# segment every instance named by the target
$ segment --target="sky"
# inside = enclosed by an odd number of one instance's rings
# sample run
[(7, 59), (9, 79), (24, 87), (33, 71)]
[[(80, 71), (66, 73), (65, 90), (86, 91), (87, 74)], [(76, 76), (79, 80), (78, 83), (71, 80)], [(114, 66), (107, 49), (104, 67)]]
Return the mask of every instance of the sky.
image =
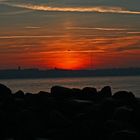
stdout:
[(23, 68), (30, 68), (51, 69), (55, 68), (68, 69), (87, 69), (110, 68), (135, 67), (140, 67), (140, 0), (28, 0), (0, 0), (0, 69), (6, 69), (17, 68), (19, 65)]

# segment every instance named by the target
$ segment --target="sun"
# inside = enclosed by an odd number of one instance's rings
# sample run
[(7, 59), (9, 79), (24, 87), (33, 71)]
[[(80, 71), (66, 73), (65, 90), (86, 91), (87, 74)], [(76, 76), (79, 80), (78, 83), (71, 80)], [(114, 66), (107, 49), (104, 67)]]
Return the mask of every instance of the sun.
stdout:
[(63, 52), (59, 53), (55, 53), (47, 54), (46, 63), (47, 63), (46, 65), (51, 68), (56, 68), (60, 69), (73, 70), (85, 69), (89, 64), (89, 60), (88, 59), (85, 55), (85, 54), (80, 53), (76, 52)]

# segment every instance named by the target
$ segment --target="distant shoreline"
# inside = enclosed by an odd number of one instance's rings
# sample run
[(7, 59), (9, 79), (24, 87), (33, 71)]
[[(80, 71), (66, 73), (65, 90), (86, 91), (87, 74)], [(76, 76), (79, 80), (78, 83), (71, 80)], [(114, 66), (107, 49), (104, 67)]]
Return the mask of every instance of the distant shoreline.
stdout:
[(19, 80), (23, 80), (38, 79), (53, 79), (68, 78), (95, 78), (93, 77), (98, 78), (113, 77), (135, 77), (140, 76), (140, 75), (107, 75), (105, 76), (70, 76), (64, 77), (62, 76), (58, 77), (60, 76), (56, 77), (24, 77), (20, 78), (22, 77), (8, 78), (0, 78), (0, 80), (17, 80), (15, 79)]
[(115, 69), (104, 69), (86, 70), (66, 70), (58, 69), (48, 70), (30, 69), (20, 69), (4, 70), (0, 70), (0, 79), (30, 79), (47, 78), (58, 78), (81, 77), (104, 77), (111, 76), (109, 77), (116, 76), (140, 76), (140, 68), (121, 68), (117, 69), (113, 68)]

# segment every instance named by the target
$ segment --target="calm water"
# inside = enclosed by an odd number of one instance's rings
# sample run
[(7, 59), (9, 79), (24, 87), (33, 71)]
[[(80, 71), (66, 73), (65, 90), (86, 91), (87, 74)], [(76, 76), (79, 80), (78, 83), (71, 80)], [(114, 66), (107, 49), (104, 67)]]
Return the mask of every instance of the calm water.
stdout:
[(59, 85), (68, 87), (73, 88), (82, 88), (86, 86), (96, 87), (99, 90), (106, 85), (110, 85), (112, 87), (112, 91), (114, 92), (119, 90), (123, 90), (132, 91), (136, 96), (140, 97), (140, 76), (134, 76), (136, 77), (130, 76), (128, 77), (104, 77), (80, 78), (58, 78), (40, 79), (20, 79), (0, 80), (0, 83), (4, 84), (11, 88), (13, 92), (15, 92), (19, 90), (23, 90), (25, 92), (29, 92), (36, 93), (42, 90), (43, 91), (50, 91), (50, 88), (55, 85)]

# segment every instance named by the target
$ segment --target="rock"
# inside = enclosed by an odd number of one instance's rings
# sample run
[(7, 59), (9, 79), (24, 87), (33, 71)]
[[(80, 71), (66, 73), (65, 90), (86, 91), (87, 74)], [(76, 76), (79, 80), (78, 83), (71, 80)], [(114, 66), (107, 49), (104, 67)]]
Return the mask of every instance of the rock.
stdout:
[(135, 95), (131, 92), (123, 91), (120, 91), (116, 92), (113, 96), (113, 98), (118, 99), (125, 100), (126, 99), (131, 100), (135, 99)]
[(50, 97), (52, 95), (50, 93), (42, 91), (41, 90), (38, 94), (38, 95), (41, 99)]
[(133, 110), (127, 107), (123, 106), (121, 107), (119, 107), (115, 109), (113, 117), (116, 121), (117, 120), (127, 122), (131, 122), (132, 120), (131, 121), (132, 117)]
[(113, 114), (116, 107), (116, 103), (114, 99), (110, 98), (105, 98), (105, 99), (101, 101), (100, 105), (100, 109), (102, 113), (102, 114), (104, 117), (102, 118), (107, 119), (111, 119)]
[(116, 120), (109, 120), (105, 121), (105, 122), (103, 126), (104, 128), (104, 132), (106, 136), (108, 136), (113, 133), (119, 131), (126, 129), (128, 126), (123, 122)]
[(72, 89), (64, 87), (58, 86), (53, 86), (51, 89), (51, 93), (53, 97), (57, 97), (66, 98), (72, 96)]
[(24, 98), (24, 92), (21, 90), (17, 91), (14, 95), (14, 97), (19, 98)]
[(73, 98), (81, 98), (82, 96), (82, 90), (77, 88), (72, 88), (72, 94)]
[(114, 132), (111, 137), (110, 140), (138, 140), (139, 138), (137, 133), (132, 131), (126, 130), (122, 130), (120, 131)]
[(90, 87), (86, 87), (82, 89), (82, 92), (83, 96), (89, 98), (87, 99), (92, 99), (90, 98), (94, 99), (95, 97), (95, 100), (98, 96), (98, 94), (96, 88)]
[(110, 86), (107, 86), (103, 87), (99, 93), (99, 95), (101, 98), (105, 98), (113, 96), (112, 95), (111, 87)]
[(48, 97), (50, 93), (44, 91), (41, 91), (37, 94), (43, 95), (47, 95)]
[(57, 110), (52, 110), (49, 115), (49, 121), (51, 124), (49, 125), (57, 127), (64, 126), (68, 125), (69, 123), (68, 119), (59, 111)]
[(131, 92), (123, 91), (119, 91), (115, 93), (112, 97), (120, 102), (120, 105), (128, 105), (135, 106), (136, 102), (136, 100), (135, 95)]
[(0, 97), (6, 97), (10, 95), (11, 95), (12, 92), (11, 92), (10, 88), (9, 88), (6, 86), (2, 84), (0, 84)]
[[(105, 139), (112, 140), (127, 140), (131, 139), (134, 140), (138, 140), (137, 132), (139, 132), (140, 128), (140, 100), (136, 99), (132, 92), (122, 91), (116, 92), (112, 97), (111, 87), (107, 86), (103, 88), (98, 93), (96, 89), (91, 87), (86, 87), (81, 90), (76, 88), (72, 89), (64, 87), (59, 86), (55, 86), (51, 88), (51, 93), (41, 91), (37, 94), (29, 93), (24, 94), (24, 92), (20, 90), (14, 94), (11, 94), (11, 90), (7, 87), (1, 84), (0, 85), (0, 124), (1, 134), (0, 139), (5, 139), (9, 137), (9, 136), (15, 139), (35, 139), (39, 138), (60, 139), (83, 139), (81, 138), (90, 139), (101, 140)], [(135, 133), (131, 130), (137, 131)]]

